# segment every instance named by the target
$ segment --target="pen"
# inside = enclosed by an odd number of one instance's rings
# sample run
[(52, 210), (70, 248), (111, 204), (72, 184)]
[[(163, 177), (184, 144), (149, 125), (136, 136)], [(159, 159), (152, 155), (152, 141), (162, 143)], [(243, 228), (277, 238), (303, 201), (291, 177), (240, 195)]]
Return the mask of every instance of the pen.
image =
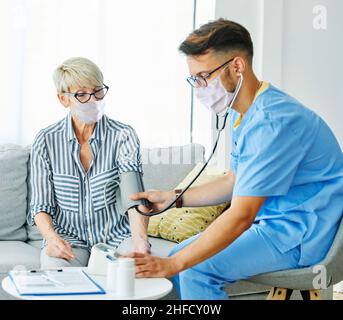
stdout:
[(43, 278), (59, 286), (63, 286), (65, 285), (61, 282), (51, 278), (46, 275), (42, 275), (42, 279)]
[(47, 269), (43, 270), (31, 270), (28, 272), (33, 273), (42, 273), (46, 271), (52, 271), (59, 272), (63, 272), (63, 269)]

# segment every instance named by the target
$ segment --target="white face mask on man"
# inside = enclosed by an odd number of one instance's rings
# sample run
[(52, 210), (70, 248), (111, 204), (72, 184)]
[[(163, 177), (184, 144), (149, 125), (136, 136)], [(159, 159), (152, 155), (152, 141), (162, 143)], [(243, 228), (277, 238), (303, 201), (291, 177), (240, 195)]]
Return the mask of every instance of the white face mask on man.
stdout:
[(231, 108), (241, 88), (243, 81), (243, 76), (244, 75), (240, 74), (240, 79), (234, 92), (228, 92), (222, 84), (220, 80), (220, 75), (215, 78), (207, 87), (201, 88), (195, 88), (195, 95), (204, 106), (208, 109), (218, 114), (222, 113), (226, 108)]
[(72, 115), (74, 116), (81, 121), (87, 124), (92, 124), (97, 122), (102, 118), (104, 114), (105, 102), (104, 100), (98, 100), (100, 101), (84, 103), (83, 104), (79, 102), (70, 107)]

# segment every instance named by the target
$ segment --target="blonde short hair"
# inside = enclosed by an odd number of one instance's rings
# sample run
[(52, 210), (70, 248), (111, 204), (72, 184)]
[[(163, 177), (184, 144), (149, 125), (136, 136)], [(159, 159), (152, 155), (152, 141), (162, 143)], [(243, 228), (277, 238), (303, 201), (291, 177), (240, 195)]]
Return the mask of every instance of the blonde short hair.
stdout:
[(53, 75), (53, 79), (58, 93), (62, 93), (67, 92), (72, 88), (78, 88), (87, 87), (91, 88), (96, 87), (103, 86), (103, 75), (101, 71), (97, 65), (88, 59), (80, 57), (74, 57), (76, 58), (71, 58), (65, 61), (59, 66), (55, 70)]

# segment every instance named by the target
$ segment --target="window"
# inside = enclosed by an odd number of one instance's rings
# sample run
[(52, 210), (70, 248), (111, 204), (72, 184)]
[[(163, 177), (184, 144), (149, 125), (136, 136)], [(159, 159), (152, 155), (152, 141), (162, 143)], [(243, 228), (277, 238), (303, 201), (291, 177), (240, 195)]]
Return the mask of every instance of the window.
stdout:
[(191, 89), (185, 80), (188, 75), (186, 60), (177, 50), (179, 43), (193, 30), (194, 4), (197, 4), (197, 24), (214, 18), (214, 0), (175, 0), (171, 1), (151, 0), (145, 1), (135, 0), (127, 1), (95, 0), (2, 0), (0, 6), (0, 16), (1, 24), (0, 35), (6, 45), (0, 53), (1, 74), (0, 79), (2, 102), (0, 108), (0, 117), (2, 121), (0, 128), (0, 143), (9, 143), (30, 144), (39, 130), (62, 119), (69, 111), (58, 103), (52, 79), (52, 74), (55, 67), (65, 59), (75, 56), (84, 56), (94, 61), (102, 70), (110, 90), (106, 98), (106, 113), (109, 117), (134, 126), (144, 147), (186, 144), (191, 141), (191, 125), (194, 119), (197, 123), (193, 127), (193, 141), (205, 144), (210, 143), (210, 113), (194, 104), (191, 114)]

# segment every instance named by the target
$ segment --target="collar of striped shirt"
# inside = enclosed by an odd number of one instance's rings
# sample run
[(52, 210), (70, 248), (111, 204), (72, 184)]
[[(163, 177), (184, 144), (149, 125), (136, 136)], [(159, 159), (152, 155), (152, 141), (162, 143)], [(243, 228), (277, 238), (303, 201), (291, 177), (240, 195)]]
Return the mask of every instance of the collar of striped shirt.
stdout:
[[(106, 115), (102, 115), (104, 116), (97, 122), (94, 130), (92, 135), (90, 139), (90, 142), (95, 139), (99, 142), (104, 140), (105, 138), (106, 129), (108, 121), (108, 119)], [(72, 125), (72, 121), (71, 112), (69, 112), (65, 119), (65, 126), (66, 130), (65, 132), (67, 141), (77, 141), (77, 139)]]

